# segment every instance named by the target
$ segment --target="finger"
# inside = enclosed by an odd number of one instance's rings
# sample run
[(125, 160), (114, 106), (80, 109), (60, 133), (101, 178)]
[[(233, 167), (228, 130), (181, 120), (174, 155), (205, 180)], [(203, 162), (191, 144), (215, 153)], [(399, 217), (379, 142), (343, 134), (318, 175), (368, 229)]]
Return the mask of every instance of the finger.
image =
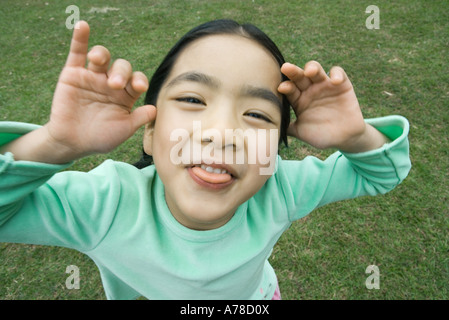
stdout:
[(108, 72), (108, 85), (113, 89), (124, 89), (132, 76), (132, 67), (130, 63), (126, 60), (122, 59), (117, 59), (110, 68)]
[(149, 83), (147, 77), (142, 72), (138, 72), (138, 71), (133, 73), (131, 80), (127, 83), (126, 88), (125, 88), (129, 95), (134, 98), (136, 99), (144, 92), (148, 90)]
[(278, 90), (280, 93), (285, 95), (292, 106), (293, 106), (297, 105), (297, 101), (299, 100), (301, 93), (301, 92), (297, 87), (292, 81), (284, 81), (279, 85)]
[(131, 114), (131, 119), (135, 130), (136, 130), (142, 126), (155, 120), (157, 114), (156, 107), (155, 107), (151, 105), (145, 105), (135, 109)]
[(347, 76), (344, 70), (340, 67), (336, 66), (337, 67), (332, 67), (329, 74), (332, 84), (337, 85), (338, 85), (344, 82), (347, 77)]
[(284, 63), (282, 67), (281, 68), (281, 72), (285, 75), (297, 86), (299, 90), (303, 91), (307, 89), (310, 85), (311, 83), (310, 79), (304, 76), (304, 70), (295, 65), (288, 63)]
[(328, 79), (328, 77), (326, 73), (322, 67), (318, 62), (314, 61), (309, 61), (305, 66), (304, 71), (304, 75), (309, 78), (312, 82), (313, 83), (318, 83)]
[(88, 48), (88, 42), (90, 30), (89, 25), (84, 21), (79, 21), (75, 26), (71, 42), (70, 50), (67, 58), (66, 65), (75, 67), (77, 66), (84, 67), (86, 63), (87, 52)]
[(89, 52), (87, 56), (88, 60), (89, 60), (88, 67), (89, 70), (100, 73), (106, 73), (108, 69), (110, 62), (111, 56), (109, 51), (107, 48), (97, 45), (99, 46), (94, 46)]

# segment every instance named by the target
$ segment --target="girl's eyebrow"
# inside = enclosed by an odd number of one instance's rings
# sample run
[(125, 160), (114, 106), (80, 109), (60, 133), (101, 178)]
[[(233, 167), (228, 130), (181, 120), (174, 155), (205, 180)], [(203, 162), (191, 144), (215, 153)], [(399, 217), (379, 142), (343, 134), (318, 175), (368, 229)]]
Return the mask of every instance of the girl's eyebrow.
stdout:
[(213, 88), (217, 88), (219, 87), (221, 83), (219, 79), (205, 74), (200, 72), (192, 71), (191, 72), (187, 72), (180, 75), (176, 77), (167, 84), (167, 87), (171, 87), (183, 82), (187, 81), (188, 82), (195, 82), (206, 85), (209, 87)]
[(245, 86), (241, 92), (242, 95), (245, 96), (262, 99), (272, 103), (273, 104), (277, 106), (282, 110), (282, 102), (271, 90), (261, 87), (257, 87), (249, 85)]
[[(175, 86), (182, 82), (196, 82), (207, 86), (211, 88), (216, 89), (221, 86), (221, 81), (217, 78), (200, 72), (194, 71), (190, 71), (181, 74), (176, 77), (167, 84), (167, 88), (170, 87)], [(256, 98), (265, 100), (269, 102), (282, 109), (282, 103), (279, 97), (274, 93), (270, 90), (266, 88), (248, 85), (243, 87), (240, 94), (243, 96), (248, 97)]]

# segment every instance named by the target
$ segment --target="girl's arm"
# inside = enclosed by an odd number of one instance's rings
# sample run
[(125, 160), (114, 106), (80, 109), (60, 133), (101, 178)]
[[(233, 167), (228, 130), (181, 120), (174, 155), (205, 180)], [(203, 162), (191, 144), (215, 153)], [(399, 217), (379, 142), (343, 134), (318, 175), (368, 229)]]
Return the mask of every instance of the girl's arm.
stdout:
[[(60, 75), (53, 99), (50, 120), (46, 125), (0, 148), (0, 154), (11, 152), (16, 160), (24, 160), (56, 164), (65, 163), (90, 154), (109, 152), (133, 135), (138, 128), (154, 119), (156, 114), (155, 107), (146, 105), (132, 111), (132, 107), (140, 95), (147, 90), (148, 80), (142, 72), (133, 72), (130, 63), (122, 59), (117, 59), (110, 68), (110, 55), (108, 50), (101, 46), (96, 46), (88, 53), (89, 26), (86, 22), (80, 21), (74, 30), (69, 54), (65, 65)], [(88, 68), (84, 66), (89, 59)]]
[[(11, 152), (0, 156), (0, 242), (7, 242), (62, 246), (84, 251), (89, 250), (97, 245), (105, 235), (110, 227), (115, 215), (123, 191), (116, 163), (112, 161), (107, 161), (89, 173), (71, 171), (59, 172), (68, 167), (70, 163), (60, 165), (26, 161), (15, 161)], [(36, 126), (20, 123), (0, 122), (0, 143), (33, 130), (38, 130)]]
[(96, 45), (88, 54), (89, 27), (86, 22), (81, 22), (75, 27), (68, 58), (60, 76), (53, 98), (50, 121), (42, 127), (25, 124), (0, 122), (0, 241), (58, 245), (84, 250), (94, 247), (103, 237), (113, 220), (121, 193), (119, 176), (113, 161), (89, 174), (73, 172), (56, 173), (68, 167), (72, 160), (94, 153), (110, 151), (128, 138), (141, 126), (155, 118), (155, 107), (143, 106), (132, 111), (133, 104), (148, 87), (148, 80), (141, 72), (132, 72), (130, 63), (119, 58), (110, 68), (110, 54), (106, 48)]
[[(336, 152), (324, 160), (311, 156), (307, 157), (301, 161), (278, 160), (278, 169), (276, 173), (276, 190), (281, 190), (284, 196), (280, 197), (275, 191), (267, 193), (277, 194), (275, 198), (284, 199), (290, 222), (303, 217), (319, 207), (334, 202), (364, 196), (373, 196), (386, 193), (392, 190), (406, 178), (411, 168), (408, 137), (409, 129), (409, 124), (407, 120), (399, 115), (385, 117), (366, 120), (367, 124), (386, 135), (392, 141), (377, 149), (358, 153), (346, 153)], [(281, 209), (282, 203), (277, 205)]]
[(287, 96), (295, 112), (297, 119), (290, 126), (288, 131), (289, 135), (293, 136), (319, 149), (335, 148), (348, 153), (359, 153), (379, 148), (389, 141), (387, 137), (370, 125), (365, 122), (352, 85), (343, 69), (339, 67), (332, 68), (328, 76), (318, 62), (312, 61), (305, 65), (304, 70), (294, 65), (288, 63), (284, 64), (281, 70), (290, 80), (280, 84), (278, 91)]

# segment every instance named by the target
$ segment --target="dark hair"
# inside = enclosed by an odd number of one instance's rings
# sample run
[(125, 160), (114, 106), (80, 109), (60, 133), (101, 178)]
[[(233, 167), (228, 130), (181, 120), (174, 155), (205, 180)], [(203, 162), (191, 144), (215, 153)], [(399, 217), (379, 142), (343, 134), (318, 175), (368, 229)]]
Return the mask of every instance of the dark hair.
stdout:
[[(240, 24), (232, 20), (224, 19), (222, 20), (216, 20), (205, 23), (194, 28), (184, 35), (172, 48), (166, 56), (153, 75), (145, 99), (145, 104), (156, 105), (159, 93), (177, 59), (185, 47), (194, 41), (203, 37), (212, 35), (231, 34), (239, 35), (256, 41), (270, 52), (276, 60), (280, 67), (284, 64), (285, 60), (277, 46), (265, 33), (255, 26), (251, 24)], [(286, 97), (283, 94), (282, 99), (281, 122), (280, 138), (279, 142), (284, 142), (287, 146), (287, 129), (290, 122), (290, 105)], [(142, 168), (152, 164), (152, 157), (143, 151), (143, 155), (140, 161), (134, 164), (137, 168)], [(286, 76), (282, 74), (282, 81), (288, 80)]]

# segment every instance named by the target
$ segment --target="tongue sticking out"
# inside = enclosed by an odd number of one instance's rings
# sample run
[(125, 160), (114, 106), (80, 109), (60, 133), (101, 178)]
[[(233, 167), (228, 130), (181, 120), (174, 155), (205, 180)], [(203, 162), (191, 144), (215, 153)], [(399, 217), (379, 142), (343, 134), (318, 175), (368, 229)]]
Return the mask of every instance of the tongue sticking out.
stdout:
[(217, 173), (209, 172), (205, 170), (200, 167), (193, 167), (191, 170), (195, 175), (204, 181), (215, 184), (219, 184), (229, 182), (232, 178), (230, 174), (226, 173)]

